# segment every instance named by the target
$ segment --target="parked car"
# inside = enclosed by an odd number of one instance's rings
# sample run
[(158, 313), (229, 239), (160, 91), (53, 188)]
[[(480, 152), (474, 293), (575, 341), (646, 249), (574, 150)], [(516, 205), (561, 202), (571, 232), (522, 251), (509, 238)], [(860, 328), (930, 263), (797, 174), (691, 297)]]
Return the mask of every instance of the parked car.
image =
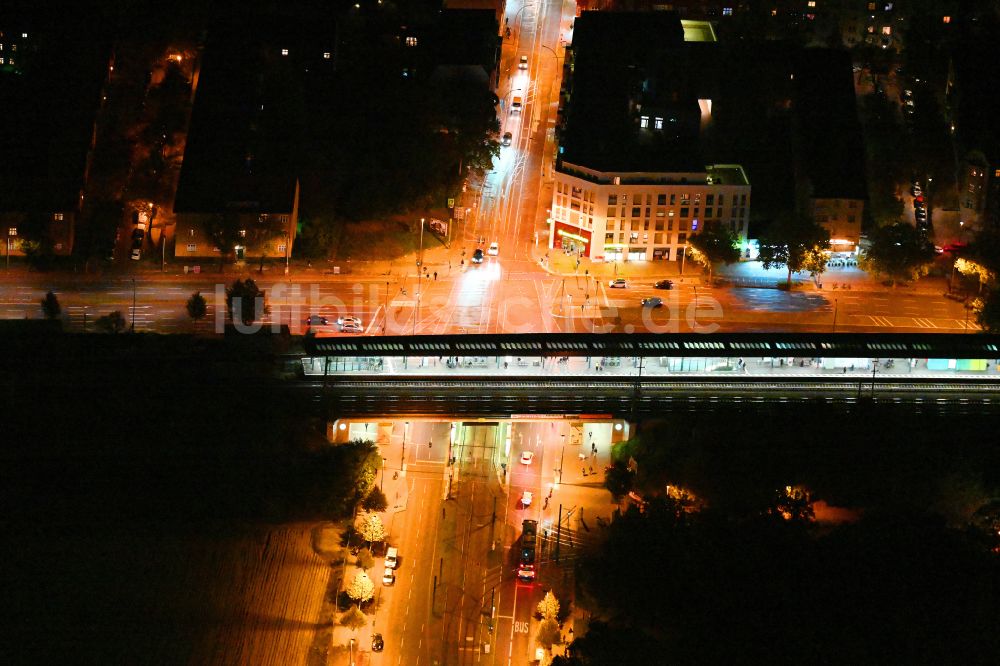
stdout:
[(394, 569), (398, 566), (398, 549), (395, 547), (389, 547), (386, 552), (385, 559), (385, 566), (389, 568)]
[(673, 286), (672, 280), (667, 279), (661, 280), (654, 283), (654, 288), (657, 289), (670, 290)]
[(484, 258), (483, 250), (481, 248), (477, 248), (474, 252), (472, 258), (472, 263), (476, 264), (480, 264), (483, 262)]
[(641, 303), (644, 308), (658, 308), (663, 306), (662, 298), (658, 297), (648, 297), (642, 299)]
[(328, 319), (322, 316), (316, 315), (311, 315), (304, 320), (305, 324), (310, 326), (315, 325), (328, 325)]
[(140, 260), (141, 258), (141, 248), (137, 248), (133, 247), (131, 253), (131, 259), (134, 260)]
[(533, 500), (533, 492), (525, 490), (522, 494), (521, 503), (522, 507), (526, 507), (530, 506)]
[(609, 288), (627, 288), (629, 283), (623, 278), (617, 278), (609, 281)]
[(531, 451), (524, 451), (521, 455), (520, 460), (521, 464), (530, 465), (533, 461), (534, 453)]
[(374, 633), (372, 640), (372, 652), (381, 652), (384, 648), (384, 641), (382, 635), (379, 633)]
[(383, 585), (389, 586), (393, 585), (395, 580), (394, 569), (387, 567), (385, 567), (382, 580)]
[(490, 245), (487, 252), (490, 256), (497, 256), (499, 252), (498, 242), (494, 241)]
[(502, 138), (502, 146), (510, 146), (512, 143), (512, 132), (505, 132)]
[(523, 54), (520, 58), (518, 67), (520, 70), (524, 70), (528, 69), (528, 56)]
[(144, 239), (145, 235), (145, 230), (141, 228), (137, 228), (133, 230), (132, 237), (133, 241), (141, 244)]

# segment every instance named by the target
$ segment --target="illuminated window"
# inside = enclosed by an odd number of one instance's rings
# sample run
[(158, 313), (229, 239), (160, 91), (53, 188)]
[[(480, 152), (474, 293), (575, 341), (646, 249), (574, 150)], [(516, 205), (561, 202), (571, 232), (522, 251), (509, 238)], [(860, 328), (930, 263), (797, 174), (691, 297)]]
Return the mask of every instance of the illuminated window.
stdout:
[(54, 213), (53, 218), (56, 221), (62, 221), (64, 218), (64, 214), (62, 213)]
[(777, 9), (772, 9), (771, 11), (771, 15), (772, 17), (776, 16), (778, 12)]
[(870, 25), (868, 26), (867, 27), (867, 31), (869, 34), (873, 34), (874, 32), (874, 26)]
[(280, 253), (285, 253), (287, 245), (283, 243), (277, 246), (277, 251)]
[(659, 117), (656, 117), (654, 123), (654, 128), (658, 130), (662, 130), (663, 128), (663, 118)]
[(8, 236), (17, 236), (17, 228), (15, 227), (10, 227), (8, 230)]
[(288, 49), (281, 49), (281, 55), (284, 56), (288, 56), (289, 52)]
[(994, 177), (999, 178), (1000, 178), (1000, 169), (996, 169)]
[(948, 24), (951, 22), (951, 17), (949, 16), (943, 16), (942, 19), (943, 23)]
[(15, 65), (15, 61), (13, 57), (12, 57), (8, 59), (8, 64), (12, 66)]
[(648, 128), (649, 126), (649, 117), (647, 116), (641, 116), (640, 121), (640, 127), (643, 128)]
[(329, 52), (324, 52), (323, 54), (323, 58), (326, 59), (330, 59), (331, 57), (331, 53)]
[(731, 16), (733, 12), (733, 11), (732, 7), (724, 7), (723, 10), (723, 16)]
[(0, 43), (0, 51), (3, 51), (3, 43)]
[(876, 3), (874, 2), (869, 2), (867, 6), (868, 10), (870, 11), (874, 11), (876, 7)]
[(882, 30), (882, 34), (885, 35), (891, 35), (891, 30), (892, 30), (891, 26), (883, 26)]
[(815, 8), (817, 3), (816, 4), (816, 0), (810, 0), (807, 2), (807, 6), (810, 8)]
[(239, 234), (238, 232), (239, 237), (244, 238), (246, 237), (246, 230), (239, 230)]
[(4, 62), (4, 59), (1, 55), (0, 58), (0, 65), (6, 64)]
[(189, 230), (189, 235), (190, 237), (194, 237), (195, 235), (195, 231), (193, 228)]
[(22, 33), (22, 37), (23, 39), (27, 39), (28, 37), (28, 33)]
[(407, 36), (405, 40), (405, 44), (409, 47), (413, 47), (417, 46), (418, 42), (417, 37), (413, 36)]
[(196, 252), (197, 250), (197, 244), (195, 243), (188, 243), (187, 246), (187, 251), (190, 252)]

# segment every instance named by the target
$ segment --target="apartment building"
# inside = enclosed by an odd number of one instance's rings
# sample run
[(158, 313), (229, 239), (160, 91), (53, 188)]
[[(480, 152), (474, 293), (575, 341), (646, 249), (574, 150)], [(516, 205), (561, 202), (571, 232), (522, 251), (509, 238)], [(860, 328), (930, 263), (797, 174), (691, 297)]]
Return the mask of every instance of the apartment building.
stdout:
[(0, 233), (6, 254), (23, 255), (24, 241), (39, 242), (47, 254), (68, 255), (73, 251), (76, 227), (83, 205), (96, 137), (96, 124), (113, 64), (111, 44), (106, 31), (84, 11), (76, 23), (49, 25), (30, 12), (22, 13), (0, 13), (0, 109), (3, 115), (0, 125)]
[(711, 119), (712, 100), (705, 97), (709, 88), (698, 64), (707, 49), (715, 46), (713, 33), (691, 29), (673, 12), (630, 13), (586, 12), (576, 22), (573, 44), (568, 53), (572, 74), (555, 169), (549, 224), (549, 247), (604, 261), (680, 261), (690, 237), (710, 225), (727, 224), (745, 244), (749, 217), (750, 181), (743, 167), (730, 163), (707, 166), (701, 155), (700, 135)]
[(681, 173), (601, 172), (563, 161), (556, 172), (553, 199), (549, 223), (551, 248), (577, 253), (595, 260), (614, 261), (666, 261), (683, 259), (689, 237), (712, 225), (726, 225), (740, 238), (741, 246), (746, 244), (751, 188), (743, 168), (737, 165), (713, 165), (700, 171)]

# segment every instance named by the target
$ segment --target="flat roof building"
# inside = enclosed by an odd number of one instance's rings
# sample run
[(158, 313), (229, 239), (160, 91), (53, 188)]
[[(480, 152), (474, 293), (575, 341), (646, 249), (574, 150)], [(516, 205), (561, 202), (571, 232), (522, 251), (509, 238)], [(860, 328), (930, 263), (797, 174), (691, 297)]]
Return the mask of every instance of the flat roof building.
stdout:
[[(706, 165), (699, 141), (702, 126), (711, 115), (712, 100), (701, 98), (692, 60), (699, 52), (687, 47), (685, 29), (675, 12), (613, 13), (586, 12), (577, 20), (571, 52), (573, 75), (564, 131), (561, 135), (549, 225), (549, 247), (604, 261), (683, 260), (688, 238), (711, 224), (727, 224), (742, 241), (746, 240), (751, 183), (740, 165)], [(711, 31), (695, 30), (697, 40), (711, 42)]]

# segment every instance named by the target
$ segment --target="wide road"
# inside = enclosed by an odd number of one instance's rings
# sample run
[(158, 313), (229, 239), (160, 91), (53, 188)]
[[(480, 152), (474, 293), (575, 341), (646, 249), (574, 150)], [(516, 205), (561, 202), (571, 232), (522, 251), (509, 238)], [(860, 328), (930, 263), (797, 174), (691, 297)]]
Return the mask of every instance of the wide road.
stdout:
[[(220, 274), (214, 261), (202, 266), (208, 273), (182, 275), (174, 264), (164, 273), (140, 271), (126, 260), (104, 275), (0, 273), (0, 319), (40, 318), (39, 301), (49, 289), (58, 294), (70, 330), (94, 330), (95, 319), (117, 309), (137, 331), (221, 333), (225, 322), (224, 286), (238, 277), (253, 277), (266, 292), (269, 309), (263, 323), (289, 325), (294, 333), (305, 332), (304, 320), (311, 315), (325, 316), (330, 323), (313, 327), (318, 335), (341, 335), (335, 320), (345, 316), (359, 317), (367, 335), (605, 331), (709, 332), (714, 331), (964, 332), (975, 328), (967, 308), (938, 294), (898, 293), (888, 290), (869, 292), (831, 290), (785, 292), (770, 288), (699, 288), (689, 280), (670, 292), (653, 290), (653, 279), (631, 281), (627, 289), (608, 290), (607, 282), (582, 274), (556, 275), (537, 263), (534, 257), (547, 246), (546, 210), (552, 197), (555, 132), (565, 44), (571, 40), (574, 6), (557, 0), (526, 0), (509, 2), (505, 19), (512, 32), (502, 45), (498, 91), (501, 132), (511, 132), (512, 140), (483, 180), (470, 182), (472, 208), (453, 234), (456, 240), (446, 254), (432, 255), (425, 278), (417, 274), (415, 257), (356, 269), (351, 275), (333, 275), (327, 270), (294, 268), (288, 277), (270, 270), (259, 274), (250, 263), (243, 273)], [(208, 317), (192, 323), (185, 310), (186, 300), (197, 290), (208, 299)], [(498, 242), (499, 252), (477, 265), (470, 264), (474, 249), (487, 250), (491, 242)], [(664, 299), (664, 307), (651, 311), (640, 306), (642, 298), (656, 295)], [(514, 97), (522, 98), (523, 109), (516, 113), (511, 108)], [(527, 67), (520, 68), (520, 57), (527, 57)]]
[[(616, 331), (686, 332), (743, 331), (904, 332), (960, 332), (978, 330), (963, 305), (936, 294), (877, 292), (789, 292), (756, 288), (711, 288), (681, 285), (671, 291), (654, 290), (651, 281), (631, 281), (627, 289), (609, 289), (606, 284), (582, 277), (554, 277), (528, 261), (490, 257), (481, 265), (424, 282), (419, 307), (413, 295), (415, 277), (316, 277), (307, 281), (257, 280), (267, 295), (270, 311), (263, 322), (290, 325), (294, 333), (304, 333), (309, 314), (325, 316), (330, 324), (314, 326), (317, 335), (340, 335), (335, 319), (347, 315), (360, 317), (367, 335)], [(97, 318), (117, 309), (139, 331), (210, 334), (224, 330), (224, 282), (202, 276), (180, 277), (139, 276), (134, 287), (130, 278), (79, 278), (53, 275), (31, 278), (32, 285), (0, 280), (0, 319), (40, 318), (40, 301), (49, 289), (58, 295), (69, 330), (94, 331)], [(208, 300), (208, 317), (192, 323), (185, 310), (186, 300), (197, 290)], [(641, 299), (652, 296), (663, 298), (662, 308), (642, 308)]]

